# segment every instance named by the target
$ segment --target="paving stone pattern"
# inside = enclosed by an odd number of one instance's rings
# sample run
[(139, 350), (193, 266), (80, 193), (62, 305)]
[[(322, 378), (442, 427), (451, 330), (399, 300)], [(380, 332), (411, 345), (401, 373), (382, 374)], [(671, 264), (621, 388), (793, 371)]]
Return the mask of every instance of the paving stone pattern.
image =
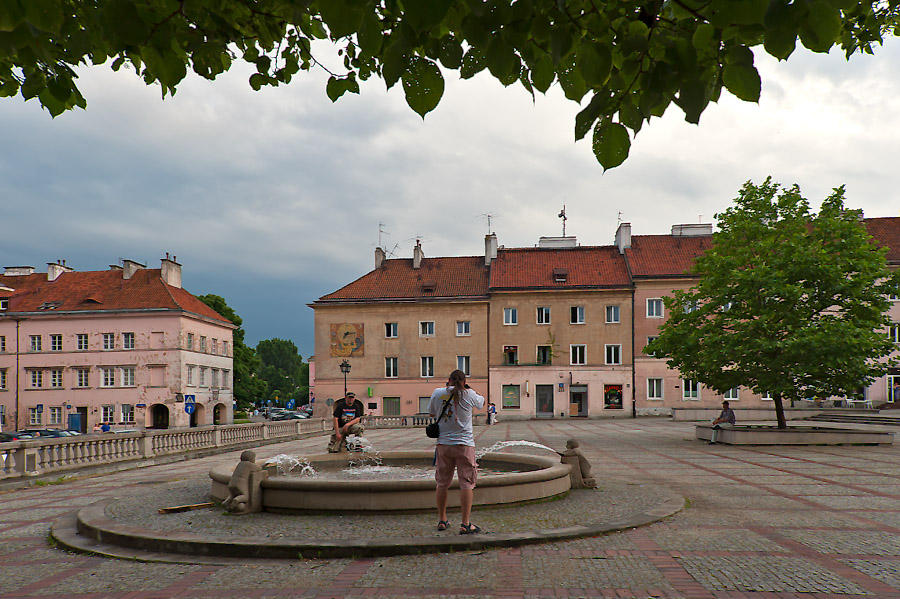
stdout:
[[(324, 560), (248, 560), (227, 565), (145, 563), (68, 553), (48, 545), (47, 536), (52, 519), (104, 498), (144, 496), (146, 503), (115, 504), (113, 515), (153, 522), (160, 492), (168, 489), (173, 499), (201, 500), (207, 488), (192, 488), (214, 464), (236, 463), (238, 452), (0, 494), (0, 598), (7, 599), (338, 599), (413, 597), (423, 599), (563, 599), (611, 597), (709, 599), (777, 599), (900, 598), (900, 447), (745, 447), (709, 446), (693, 440), (693, 425), (656, 418), (635, 420), (511, 422), (475, 429), (479, 447), (503, 440), (526, 439), (561, 449), (569, 437), (579, 437), (600, 481), (635, 481), (638, 485), (617, 484), (623, 506), (639, 491), (665, 487), (686, 496), (691, 506), (665, 521), (616, 534), (516, 548), (391, 558)], [(426, 449), (429, 443), (419, 430), (372, 430), (366, 434), (381, 450)], [(260, 458), (283, 453), (320, 453), (328, 439), (321, 437), (259, 448)], [(561, 520), (553, 510), (565, 507), (561, 501), (529, 506), (531, 518), (550, 523)], [(172, 528), (190, 530), (210, 514), (173, 514)], [(503, 527), (502, 510), (476, 510), (472, 521)], [(386, 519), (348, 519), (348, 529), (365, 525), (376, 531), (385, 526)], [(254, 529), (253, 519), (234, 518), (234, 527)], [(425, 515), (422, 535), (432, 534), (433, 523)], [(591, 501), (583, 501), (584, 519), (590, 521)], [(403, 527), (419, 526), (418, 520), (410, 517)], [(294, 516), (284, 526), (300, 526)]]

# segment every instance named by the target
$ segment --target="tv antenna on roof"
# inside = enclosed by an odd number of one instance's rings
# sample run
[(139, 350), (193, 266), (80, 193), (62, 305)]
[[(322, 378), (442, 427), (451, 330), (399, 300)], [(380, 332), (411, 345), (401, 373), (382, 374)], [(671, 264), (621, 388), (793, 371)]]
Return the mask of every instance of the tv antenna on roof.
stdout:
[(562, 209), (557, 216), (562, 219), (562, 236), (565, 237), (566, 235), (566, 223), (567, 219), (566, 210), (566, 205), (564, 204)]
[(378, 225), (378, 247), (383, 247), (382, 244), (382, 236), (387, 233), (384, 229), (384, 223), (379, 222)]
[(620, 224), (621, 225), (623, 212), (622, 211), (618, 211), (617, 214), (617, 225)]

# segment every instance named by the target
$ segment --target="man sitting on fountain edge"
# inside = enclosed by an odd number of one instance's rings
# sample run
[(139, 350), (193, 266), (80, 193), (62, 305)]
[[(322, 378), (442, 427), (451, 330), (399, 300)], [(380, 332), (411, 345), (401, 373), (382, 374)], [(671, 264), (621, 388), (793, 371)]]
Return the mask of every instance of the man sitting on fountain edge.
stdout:
[(346, 440), (347, 435), (362, 435), (365, 430), (361, 423), (361, 419), (364, 413), (364, 408), (362, 402), (356, 399), (354, 392), (348, 392), (345, 397), (335, 402), (333, 412), (334, 432), (331, 437), (328, 447), (328, 453), (337, 453), (347, 449)]

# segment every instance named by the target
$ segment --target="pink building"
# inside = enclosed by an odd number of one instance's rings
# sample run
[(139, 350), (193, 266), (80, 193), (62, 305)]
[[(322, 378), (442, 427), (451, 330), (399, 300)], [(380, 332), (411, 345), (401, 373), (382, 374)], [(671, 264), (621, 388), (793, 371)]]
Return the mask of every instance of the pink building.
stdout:
[(233, 422), (232, 371), (232, 332), (234, 325), (181, 287), (182, 266), (167, 255), (159, 269), (150, 269), (130, 259), (105, 271), (77, 272), (63, 262), (49, 263), (46, 273), (35, 272), (34, 267), (7, 267), (0, 277), (0, 425), (4, 431), (28, 428), (74, 428), (85, 432), (105, 423), (115, 429), (184, 427)]

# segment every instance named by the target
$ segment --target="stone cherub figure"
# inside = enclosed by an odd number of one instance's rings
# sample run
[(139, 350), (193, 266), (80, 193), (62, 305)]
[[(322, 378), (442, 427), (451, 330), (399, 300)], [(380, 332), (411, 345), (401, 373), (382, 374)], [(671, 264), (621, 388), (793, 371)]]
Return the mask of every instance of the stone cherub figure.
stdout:
[(571, 464), (570, 480), (571, 478), (571, 488), (596, 488), (596, 481), (591, 475), (591, 465), (580, 448), (580, 442), (576, 439), (569, 439), (566, 444), (566, 450), (560, 454), (562, 463)]
[(257, 464), (255, 452), (251, 450), (247, 450), (241, 453), (241, 460), (235, 468), (228, 485), (229, 497), (224, 500), (223, 504), (227, 511), (240, 514), (260, 511), (259, 503), (260, 483), (267, 473)]

